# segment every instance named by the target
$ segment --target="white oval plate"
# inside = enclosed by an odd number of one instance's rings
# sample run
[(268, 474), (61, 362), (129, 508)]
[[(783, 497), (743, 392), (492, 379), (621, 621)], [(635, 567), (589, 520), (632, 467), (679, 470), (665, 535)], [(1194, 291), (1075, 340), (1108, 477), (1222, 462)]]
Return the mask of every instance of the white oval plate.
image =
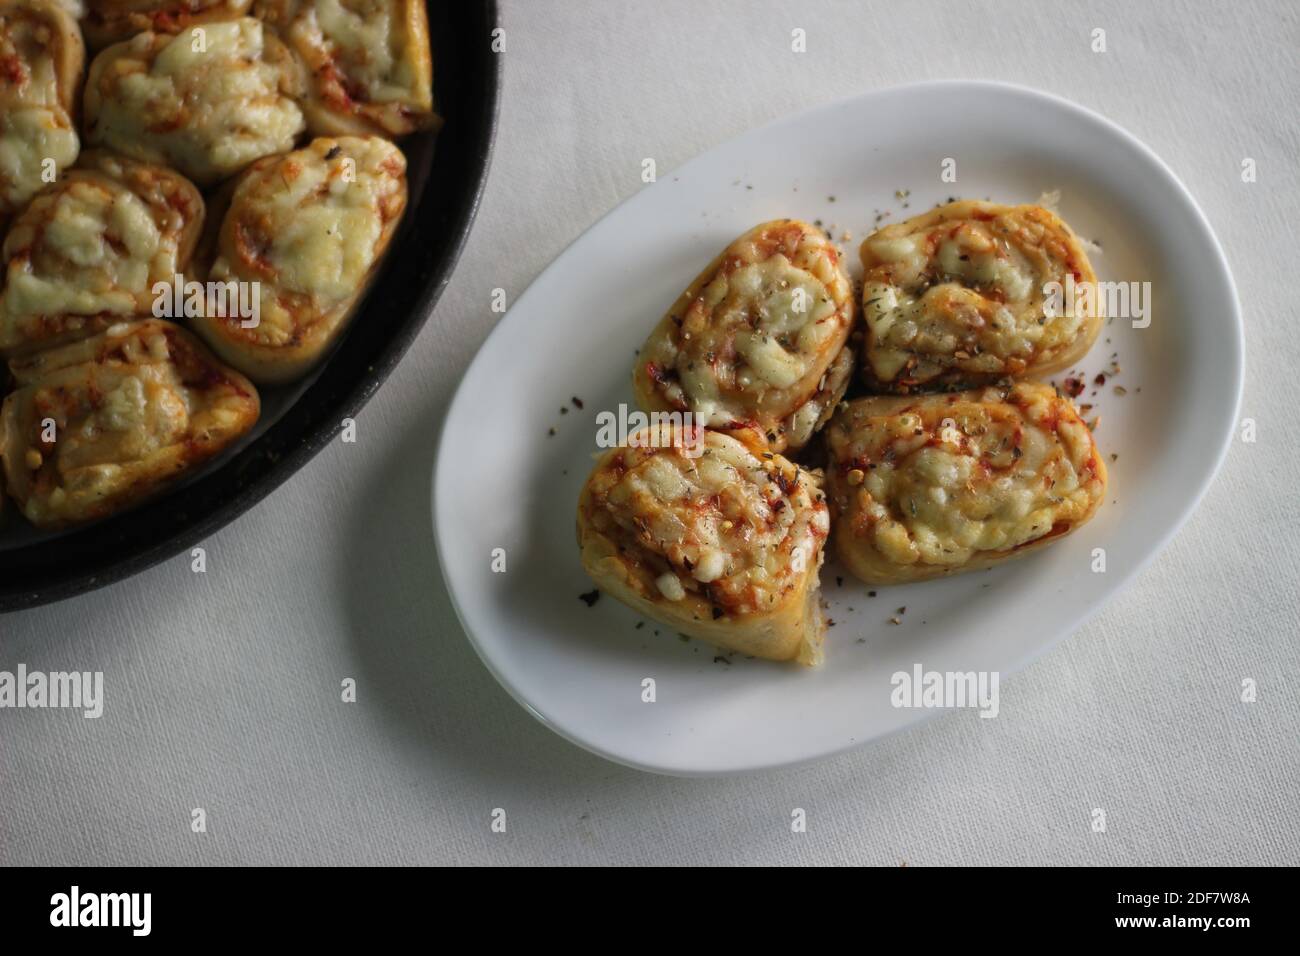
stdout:
[[(1162, 548), (1195, 507), (1222, 461), (1236, 419), (1243, 374), (1242, 324), (1232, 278), (1217, 240), (1191, 196), (1161, 160), (1126, 131), (1075, 104), (1030, 89), (984, 82), (939, 82), (888, 89), (797, 115), (755, 130), (696, 158), (623, 203), (570, 246), (509, 309), (465, 374), (444, 423), (433, 481), (435, 534), (447, 584), (465, 629), (489, 670), (522, 705), (559, 734), (604, 757), (641, 769), (684, 775), (726, 774), (797, 763), (852, 748), (937, 712), (891, 706), (891, 677), (897, 670), (1014, 672), (1080, 625)], [(848, 262), (880, 210), (896, 222), (954, 196), (1029, 203), (1059, 189), (1061, 214), (1083, 237), (1101, 242), (1093, 261), (1102, 280), (1151, 282), (1150, 327), (1113, 319), (1082, 366), (1090, 384), (1078, 402), (1096, 405), (1099, 446), (1113, 461), (1109, 499), (1089, 526), (1040, 555), (987, 572), (878, 590), (875, 598), (830, 560), (821, 579), (831, 618), (825, 666), (817, 670), (730, 657), (642, 618), (607, 596), (589, 608), (578, 596), (594, 587), (580, 566), (575, 540), (575, 503), (596, 451), (596, 413), (632, 403), (629, 379), (635, 351), (666, 308), (719, 249), (754, 223), (783, 216), (824, 221), (837, 239), (849, 229)], [(1115, 354), (1122, 370), (1101, 388), (1091, 384)], [(941, 163), (956, 159), (957, 183), (940, 182)], [(656, 701), (642, 702), (643, 679), (655, 680)], [(1095, 548), (1105, 548), (1105, 573), (1093, 572)], [(504, 549), (506, 572), (491, 569), (497, 548)], [(902, 605), (901, 625), (888, 623)]]

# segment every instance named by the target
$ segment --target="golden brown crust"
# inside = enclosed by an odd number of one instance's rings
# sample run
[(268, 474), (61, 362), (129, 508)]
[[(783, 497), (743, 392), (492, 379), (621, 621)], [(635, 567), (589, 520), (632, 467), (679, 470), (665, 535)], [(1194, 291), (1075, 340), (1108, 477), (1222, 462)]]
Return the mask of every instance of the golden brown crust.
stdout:
[(21, 209), (31, 197), (76, 160), (79, 144), (75, 126), (85, 53), (77, 23), (52, 0), (0, 0), (0, 223)]
[(215, 21), (233, 19), (247, 14), (252, 5), (252, 0), (87, 0), (86, 14), (81, 24), (87, 43), (92, 50), (98, 50), (142, 32), (177, 34), (191, 27)]
[(398, 137), (423, 129), (436, 128), (441, 121), (434, 111), (432, 91), (432, 65), (427, 12), (423, 0), (257, 0), (255, 14), (274, 26), (302, 63), (308, 84), (303, 107), (312, 136), (375, 135)]
[(222, 451), (251, 429), (260, 413), (257, 391), (244, 377), (218, 363), (193, 336), (168, 321), (120, 322), (97, 336), (11, 362), (18, 386), (0, 408), (0, 456), (8, 492), (28, 519), (39, 527), (54, 528), (102, 518), (149, 498)]
[(855, 313), (852, 287), (834, 247), (820, 229), (796, 220), (776, 220), (758, 225), (726, 247), (685, 290), (652, 332), (639, 354), (632, 379), (638, 403), (648, 411), (689, 411), (708, 427), (730, 431), (745, 429), (764, 435), (773, 451), (801, 448), (826, 421), (849, 384), (854, 359), (847, 345)]
[(1096, 276), (1081, 244), (1060, 217), (1038, 205), (1008, 206), (963, 199), (877, 231), (862, 242), (864, 335), (862, 365), (867, 386), (875, 391), (905, 393), (925, 389), (971, 387), (1011, 377), (1042, 377), (1075, 364), (1094, 343), (1104, 319), (1099, 306), (1051, 315), (1048, 283), (1096, 284)]
[(151, 315), (155, 282), (168, 282), (187, 265), (203, 223), (203, 199), (193, 184), (172, 170), (92, 149), (55, 184), (37, 196), (14, 221), (2, 247), (6, 281), (0, 296), (0, 354), (16, 355), (93, 333), (124, 317)]
[(856, 576), (870, 584), (904, 583), (984, 568), (1027, 554), (1067, 535), (1091, 519), (1104, 498), (1108, 474), (1089, 430), (1070, 401), (1046, 385), (1024, 382), (1011, 386), (940, 395), (864, 398), (845, 404), (826, 429), (829, 452), (827, 487), (834, 517), (835, 552)]
[(222, 194), (227, 207), (221, 218), (200, 267), (212, 282), (258, 283), (260, 314), (255, 325), (245, 327), (239, 316), (221, 316), (216, 309), (195, 320), (195, 327), (220, 356), (261, 383), (289, 381), (307, 372), (336, 340), (380, 264), (406, 205), (405, 157), (391, 142), (378, 137), (319, 138), (301, 150), (259, 161)]
[(624, 603), (682, 633), (746, 654), (768, 659), (818, 663), (824, 627), (819, 606), (818, 573), (829, 528), (828, 511), (817, 476), (768, 451), (762, 443), (748, 444), (721, 433), (663, 423), (634, 432), (627, 447), (611, 449), (597, 464), (582, 491), (578, 506), (578, 540), (584, 567), (601, 589)]

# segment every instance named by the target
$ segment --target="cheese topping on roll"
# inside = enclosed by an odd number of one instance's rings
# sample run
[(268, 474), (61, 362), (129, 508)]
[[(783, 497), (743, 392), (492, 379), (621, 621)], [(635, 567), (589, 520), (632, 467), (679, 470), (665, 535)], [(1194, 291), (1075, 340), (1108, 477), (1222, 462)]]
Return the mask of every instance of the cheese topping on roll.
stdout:
[(308, 95), (304, 106), (311, 132), (318, 135), (377, 134), (398, 137), (438, 123), (433, 110), (431, 53), (424, 0), (259, 0), (255, 13), (277, 28), (307, 69)]
[(195, 27), (176, 36), (147, 32), (104, 49), (93, 61), (87, 79), (85, 100), (88, 140), (142, 160), (170, 164), (201, 185), (209, 185), (236, 173), (259, 158), (291, 149), (304, 127), (303, 115), (293, 98), (301, 89), (302, 77), (286, 48), (260, 21), (248, 17)]
[(817, 602), (817, 574), (829, 528), (829, 514), (818, 478), (781, 457), (722, 433), (654, 424), (629, 437), (628, 446), (609, 451), (590, 476), (580, 498), (578, 524), (584, 564), (595, 580), (621, 600), (692, 636), (765, 658), (815, 660), (823, 626)]
[(248, 380), (219, 364), (189, 333), (166, 321), (120, 322), (96, 337), (45, 351), (10, 364), (19, 388), (6, 398), (0, 416), (0, 452), (8, 491), (31, 522), (41, 527), (54, 527), (103, 517), (145, 499), (223, 449), (251, 429), (259, 414), (258, 394)]
[(1089, 430), (1070, 401), (1042, 383), (1020, 383), (1008, 387), (912, 398), (864, 398), (846, 404), (827, 428), (830, 455), (828, 487), (836, 518), (837, 550), (858, 576), (875, 583), (915, 580), (989, 565), (1066, 534), (1090, 519), (1105, 495), (1106, 469)]
[(76, 22), (52, 0), (0, 0), (0, 220), (14, 214), (76, 159), (80, 145), (72, 118), (84, 63), (84, 50)]
[(761, 224), (732, 243), (686, 290), (651, 334), (639, 355), (633, 383), (639, 400), (647, 409), (691, 411), (708, 427), (729, 430), (748, 428), (761, 432), (774, 450), (802, 447), (829, 416), (851, 378), (853, 355), (845, 348), (854, 316), (852, 289), (835, 249), (821, 230), (793, 219)]
[(248, 328), (239, 317), (211, 314), (198, 320), (196, 327), (223, 357), (258, 381), (282, 380), (302, 373), (335, 338), (386, 249), (406, 204), (405, 158), (396, 146), (380, 137), (317, 139), (306, 149), (262, 160), (236, 182), (222, 222), (208, 277), (216, 282), (259, 282), (260, 319)]
[(877, 231), (864, 241), (859, 251), (864, 268), (863, 309), (867, 332), (864, 369), (869, 386), (904, 393), (918, 388), (987, 384), (1006, 377), (1050, 374), (1076, 362), (1094, 342), (1103, 320), (1094, 295), (1089, 303), (1053, 305), (1047, 291), (1050, 283), (1096, 283), (1096, 277), (1081, 244), (1061, 218), (1037, 205), (1010, 207), (985, 202), (958, 201)]
[(103, 328), (116, 316), (148, 315), (152, 310), (154, 282), (169, 281), (188, 261), (201, 226), (204, 204), (193, 184), (169, 170), (91, 150), (53, 186), (35, 198), (14, 223), (4, 242), (5, 283), (0, 298), (0, 352), (17, 353)]

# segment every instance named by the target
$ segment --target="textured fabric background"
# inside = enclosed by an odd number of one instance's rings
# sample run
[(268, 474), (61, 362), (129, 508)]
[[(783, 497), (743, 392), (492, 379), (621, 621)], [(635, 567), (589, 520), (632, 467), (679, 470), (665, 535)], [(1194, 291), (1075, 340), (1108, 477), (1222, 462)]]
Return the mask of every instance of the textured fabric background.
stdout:
[[(1300, 530), (1296, 225), (1300, 220), (1300, 15), (1293, 3), (767, 2), (523, 1), (504, 4), (507, 50), (499, 141), (483, 209), (454, 280), (410, 354), (360, 417), (357, 445), (334, 444), (270, 498), (207, 542), (209, 573), (196, 576), (183, 556), (115, 587), (55, 606), (0, 618), (0, 668), (104, 670), (107, 702), (99, 721), (56, 710), (0, 710), (0, 863), (33, 863), (951, 863), (1300, 863), (1300, 626)], [(501, 691), (468, 647), (443, 589), (428, 525), (432, 439), (461, 372), (498, 317), (488, 307), (494, 286), (514, 297), (583, 229), (639, 187), (639, 158), (656, 156), (661, 173), (739, 132), (785, 114), (887, 84), (939, 77), (1001, 78), (1047, 89), (1104, 113), (1151, 145), (1189, 186), (1216, 229), (1234, 269), (1247, 322), (1248, 375), (1243, 414), (1258, 420), (1258, 442), (1236, 444), (1203, 505), (1168, 550), (1122, 595), (1062, 646), (1004, 684), (1000, 720), (958, 712), (856, 753), (797, 770), (720, 781), (660, 779), (604, 763), (547, 732)], [(789, 55), (790, 30), (807, 29), (809, 54)], [(340, 704), (339, 682), (357, 679), (359, 703)], [(808, 832), (789, 832), (793, 806), (808, 810)], [(1258, 160), (1258, 183), (1240, 182), (1243, 156)], [(492, 808), (508, 810), (508, 833), (489, 831)], [(1092, 28), (1106, 28), (1109, 53), (1090, 52)], [(1239, 701), (1242, 677), (1258, 681), (1257, 703)], [(190, 832), (192, 807), (207, 810), (208, 833)], [(1107, 832), (1090, 831), (1091, 808), (1106, 809)]]

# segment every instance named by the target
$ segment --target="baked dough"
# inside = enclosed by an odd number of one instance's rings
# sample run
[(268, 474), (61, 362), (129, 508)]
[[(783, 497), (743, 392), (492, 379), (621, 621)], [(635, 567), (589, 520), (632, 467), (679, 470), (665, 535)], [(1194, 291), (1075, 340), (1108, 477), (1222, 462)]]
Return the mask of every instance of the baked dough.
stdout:
[(217, 308), (194, 320), (195, 327), (222, 358), (261, 384), (295, 380), (315, 364), (341, 332), (357, 301), (377, 269), (406, 205), (405, 159), (397, 147), (381, 137), (344, 137), (337, 139), (319, 138), (303, 150), (262, 160), (241, 176), (229, 191), (229, 206), (219, 220), (214, 207), (213, 223), (217, 230), (207, 274), (211, 282), (259, 282), (260, 315), (256, 325), (246, 329), (238, 316), (219, 316)]
[[(259, 415), (258, 393), (244, 377), (218, 363), (194, 337), (171, 322), (151, 320), (117, 323), (98, 336), (42, 352), (10, 364), (19, 388), (7, 397), (0, 412), (0, 454), (8, 492), (31, 523), (48, 529), (101, 518), (147, 499), (221, 451), (252, 428)], [(53, 441), (46, 441), (46, 420), (54, 420)]]
[(699, 424), (722, 430), (752, 429), (765, 437), (773, 451), (802, 448), (829, 417), (848, 385), (854, 364), (852, 350), (846, 347), (854, 317), (853, 290), (836, 250), (822, 230), (801, 221), (786, 219), (762, 223), (735, 240), (695, 279), (658, 324), (639, 353), (632, 380), (637, 400), (648, 411), (691, 411)]
[(290, 150), (305, 126), (302, 114), (294, 99), (302, 90), (302, 72), (283, 43), (258, 20), (246, 17), (191, 28), (177, 35), (146, 32), (101, 51), (91, 64), (85, 90), (86, 135), (89, 143), (104, 145), (140, 160), (172, 166), (203, 187), (233, 175), (261, 157)]
[(908, 397), (870, 397), (848, 402), (826, 428), (829, 453), (827, 488), (833, 511), (835, 551), (854, 574), (869, 584), (902, 583), (984, 568), (1027, 554), (1072, 532), (1091, 518), (1105, 495), (1107, 472), (1089, 430), (1070, 401), (1045, 384), (1024, 382), (958, 393)]
[(125, 316), (150, 315), (156, 282), (169, 282), (187, 266), (202, 226), (203, 201), (195, 186), (174, 171), (92, 149), (54, 185), (36, 197), (14, 221), (3, 245), (5, 279), (0, 298), (0, 354), (13, 355), (93, 333)]
[(252, 5), (252, 0), (87, 0), (87, 10), (81, 24), (87, 42), (94, 51), (145, 31), (175, 34), (194, 26), (217, 20), (233, 19), (247, 14)]
[(863, 309), (866, 330), (863, 368), (866, 382), (872, 390), (902, 393), (923, 389), (969, 387), (1009, 377), (1042, 377), (1076, 363), (1094, 343), (1104, 318), (1096, 304), (1050, 310), (1064, 314), (1048, 316), (1046, 283), (1096, 283), (1096, 278), (1083, 247), (1065, 223), (1052, 212), (1034, 204), (1013, 207), (963, 199), (872, 233), (859, 247), (864, 270)]
[(375, 134), (397, 137), (438, 125), (432, 94), (432, 61), (425, 0), (258, 0), (255, 13), (277, 30), (304, 65), (308, 89), (302, 106), (312, 135), (360, 135)]
[(85, 54), (77, 24), (62, 7), (50, 0), (0, 0), (0, 232), (4, 222), (76, 160), (80, 146), (73, 118), (78, 101)]
[(770, 452), (758, 441), (748, 443), (726, 434), (661, 422), (629, 435), (628, 444), (605, 453), (583, 488), (578, 505), (577, 528), (583, 566), (602, 591), (676, 631), (746, 655), (817, 664), (825, 627), (820, 609), (818, 573), (829, 528), (828, 509), (817, 476)]

